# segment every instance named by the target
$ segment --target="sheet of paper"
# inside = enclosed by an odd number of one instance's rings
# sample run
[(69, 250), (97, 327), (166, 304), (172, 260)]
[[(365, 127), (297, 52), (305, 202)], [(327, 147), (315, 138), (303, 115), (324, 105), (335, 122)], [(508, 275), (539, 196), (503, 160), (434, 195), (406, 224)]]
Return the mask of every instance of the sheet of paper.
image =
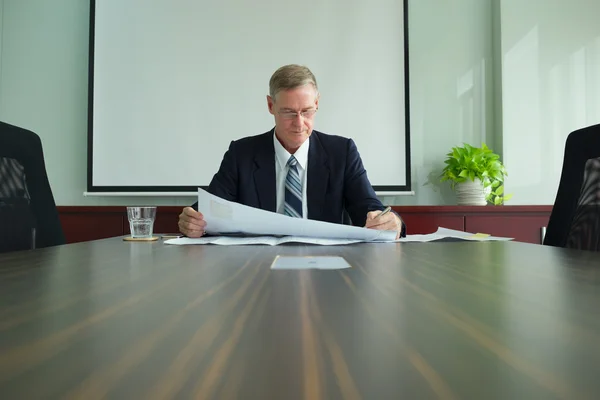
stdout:
[(451, 238), (459, 239), (469, 241), (509, 241), (513, 238), (495, 237), (488, 234), (478, 233), (471, 233), (439, 227), (436, 232), (430, 234), (408, 235), (404, 238), (397, 240), (400, 242), (427, 242), (444, 239)]
[(242, 233), (259, 235), (286, 236), (328, 239), (351, 239), (365, 241), (394, 241), (397, 233), (393, 231), (385, 231), (305, 219), (294, 218), (284, 215), (242, 205), (234, 202), (230, 202), (213, 195), (199, 188), (198, 193), (198, 209), (202, 212), (207, 223), (207, 232), (216, 235), (223, 233)]
[(482, 233), (472, 233), (455, 230), (439, 227), (436, 234), (446, 237), (460, 238), (462, 239), (474, 241), (508, 241), (513, 240), (513, 238), (499, 237), (492, 236), (488, 234)]
[(210, 237), (195, 238), (181, 238), (166, 240), (165, 244), (179, 245), (210, 244), (230, 246), (233, 245), (268, 245), (273, 246), (288, 243), (301, 243), (321, 245), (344, 245), (363, 242), (362, 240), (348, 239), (331, 239), (300, 237), (289, 236), (287, 237), (261, 236), (239, 237), (215, 236)]
[(406, 235), (406, 237), (402, 238), (399, 239), (398, 242), (428, 242), (436, 240), (443, 239), (444, 237), (434, 233), (431, 234), (422, 234)]
[(333, 270), (351, 268), (350, 264), (342, 257), (338, 256), (277, 256), (271, 265), (271, 269), (278, 270), (309, 269)]

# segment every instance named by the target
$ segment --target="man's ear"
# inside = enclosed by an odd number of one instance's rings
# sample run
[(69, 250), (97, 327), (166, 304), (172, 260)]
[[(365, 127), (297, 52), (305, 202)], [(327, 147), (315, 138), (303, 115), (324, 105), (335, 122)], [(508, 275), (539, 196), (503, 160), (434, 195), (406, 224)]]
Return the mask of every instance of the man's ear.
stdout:
[(274, 101), (272, 97), (268, 95), (267, 96), (267, 103), (269, 112), (274, 115), (274, 111), (273, 109), (274, 105)]

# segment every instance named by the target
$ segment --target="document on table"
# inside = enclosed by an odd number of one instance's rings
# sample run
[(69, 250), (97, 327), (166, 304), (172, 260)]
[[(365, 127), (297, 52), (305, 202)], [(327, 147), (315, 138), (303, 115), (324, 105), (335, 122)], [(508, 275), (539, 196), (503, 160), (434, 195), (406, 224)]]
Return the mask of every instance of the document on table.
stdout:
[(206, 244), (225, 245), (268, 245), (273, 246), (288, 243), (300, 243), (331, 246), (332, 245), (344, 245), (364, 242), (363, 240), (345, 239), (311, 238), (307, 237), (287, 236), (283, 237), (269, 236), (252, 236), (244, 237), (222, 236), (209, 236), (200, 238), (190, 238), (184, 237), (165, 241), (166, 244), (181, 245)]
[(290, 236), (296, 238), (313, 238), (310, 240), (323, 239), (340, 239), (373, 242), (385, 242), (394, 241), (396, 237), (396, 232), (377, 230), (320, 221), (296, 218), (239, 204), (234, 202), (227, 201), (198, 188), (198, 208), (202, 213), (207, 223), (207, 233), (216, 235), (236, 233), (254, 235), (277, 236)]
[[(291, 236), (257, 236), (253, 235), (245, 236), (236, 235), (234, 236), (208, 236), (200, 238), (189, 238), (183, 237), (165, 241), (166, 244), (181, 245), (207, 244), (224, 245), (268, 245), (273, 246), (288, 243), (300, 243), (320, 245), (345, 245), (357, 243), (369, 242), (368, 240), (352, 239), (337, 239)], [(445, 239), (456, 239), (460, 241), (509, 241), (513, 238), (495, 237), (487, 234), (477, 233), (476, 234), (439, 227), (436, 232), (429, 234), (424, 234), (408, 235), (404, 238), (387, 242), (428, 242), (437, 241)], [(376, 243), (383, 243), (381, 240)]]
[(204, 244), (227, 245), (269, 245), (273, 246), (288, 243), (300, 243), (322, 245), (344, 245), (365, 242), (427, 242), (451, 238), (459, 240), (480, 241), (513, 240), (509, 238), (502, 238), (478, 233), (474, 234), (440, 227), (435, 233), (423, 235), (406, 235), (408, 236), (395, 241), (396, 231), (383, 231), (345, 225), (312, 220), (295, 218), (227, 201), (198, 188), (198, 209), (201, 210), (207, 223), (207, 232), (209, 236), (195, 239), (182, 237), (165, 241), (166, 244), (181, 245)]
[(509, 241), (514, 238), (497, 237), (481, 233), (472, 233), (449, 229), (441, 227), (438, 227), (437, 231), (430, 234), (408, 235), (404, 238), (400, 238), (397, 242), (428, 242), (450, 238), (468, 241)]

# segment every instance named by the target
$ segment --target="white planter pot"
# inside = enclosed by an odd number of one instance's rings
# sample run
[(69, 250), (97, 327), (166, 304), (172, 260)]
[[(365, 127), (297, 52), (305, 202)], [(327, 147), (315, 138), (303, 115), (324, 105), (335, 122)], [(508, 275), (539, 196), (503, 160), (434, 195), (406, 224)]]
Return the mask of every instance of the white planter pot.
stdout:
[(491, 192), (491, 187), (484, 189), (482, 183), (479, 179), (475, 179), (475, 181), (468, 180), (465, 182), (457, 184), (455, 188), (457, 199), (457, 205), (480, 205), (484, 206), (487, 205), (486, 196)]

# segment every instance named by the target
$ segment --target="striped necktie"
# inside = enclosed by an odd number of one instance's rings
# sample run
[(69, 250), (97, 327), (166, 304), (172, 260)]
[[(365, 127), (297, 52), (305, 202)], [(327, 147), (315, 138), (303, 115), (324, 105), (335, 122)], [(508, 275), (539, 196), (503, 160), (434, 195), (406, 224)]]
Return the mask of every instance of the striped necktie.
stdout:
[(298, 171), (296, 158), (292, 155), (287, 162), (288, 170), (285, 182), (285, 195), (284, 214), (292, 217), (301, 218), (303, 217), (302, 206), (302, 185)]

